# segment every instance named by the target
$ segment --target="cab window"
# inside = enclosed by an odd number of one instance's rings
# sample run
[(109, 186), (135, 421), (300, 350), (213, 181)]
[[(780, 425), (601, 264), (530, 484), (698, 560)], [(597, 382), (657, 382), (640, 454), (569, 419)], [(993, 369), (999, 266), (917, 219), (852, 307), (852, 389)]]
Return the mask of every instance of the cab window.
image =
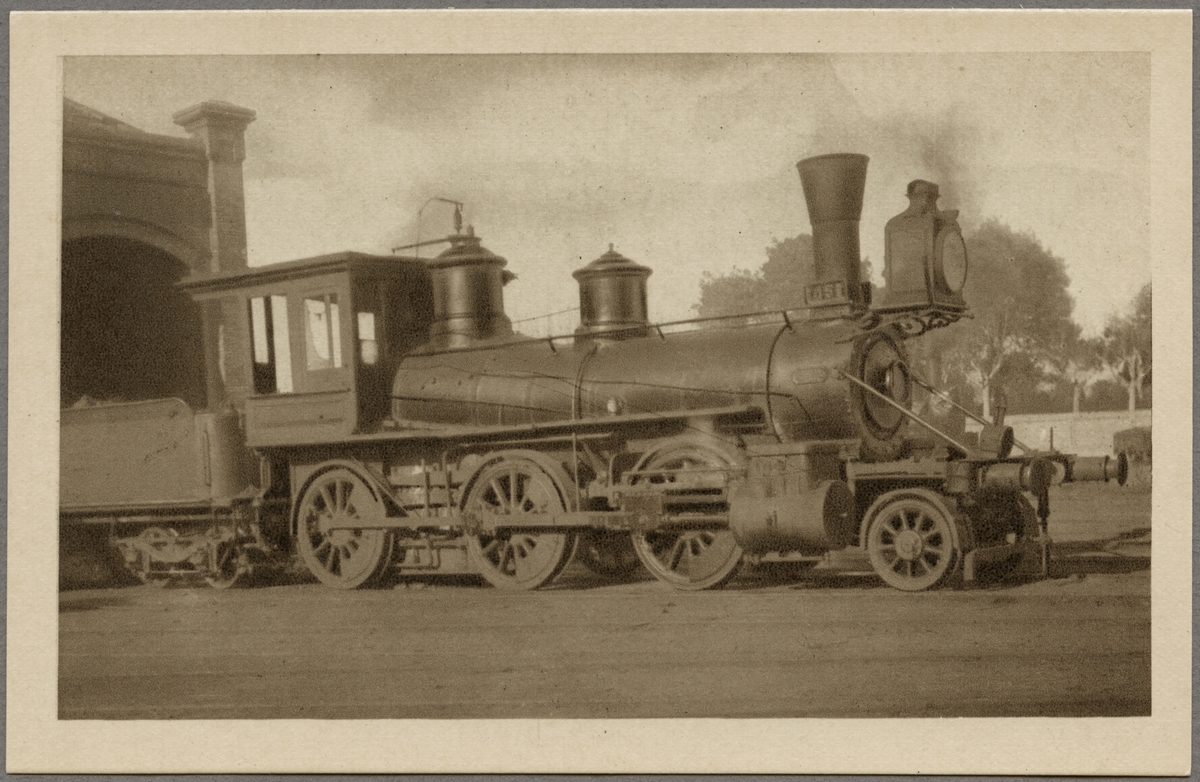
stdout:
[(253, 379), (255, 394), (293, 393), (290, 347), (288, 335), (287, 297), (272, 295), (251, 298), (249, 303), (253, 349)]
[(336, 294), (327, 294), (322, 296), (311, 296), (304, 299), (306, 362), (307, 369), (313, 371), (343, 367), (340, 337), (340, 313)]
[(375, 313), (371, 312), (358, 312), (357, 317), (360, 362), (364, 365), (371, 366), (377, 365), (379, 358), (379, 352), (376, 331)]

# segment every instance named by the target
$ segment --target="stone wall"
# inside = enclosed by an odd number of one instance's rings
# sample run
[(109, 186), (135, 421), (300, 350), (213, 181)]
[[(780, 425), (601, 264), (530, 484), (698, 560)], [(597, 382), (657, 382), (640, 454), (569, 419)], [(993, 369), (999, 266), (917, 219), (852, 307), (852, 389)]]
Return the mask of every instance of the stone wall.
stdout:
[[(1032, 448), (1047, 450), (1051, 447), (1051, 432), (1054, 448), (1062, 452), (1083, 455), (1103, 455), (1112, 453), (1112, 437), (1115, 432), (1133, 427), (1151, 427), (1152, 410), (1138, 410), (1132, 415), (1127, 411), (1009, 415), (1004, 422), (1013, 427), (1016, 439)], [(980, 424), (968, 420), (967, 431), (976, 431), (980, 430)]]

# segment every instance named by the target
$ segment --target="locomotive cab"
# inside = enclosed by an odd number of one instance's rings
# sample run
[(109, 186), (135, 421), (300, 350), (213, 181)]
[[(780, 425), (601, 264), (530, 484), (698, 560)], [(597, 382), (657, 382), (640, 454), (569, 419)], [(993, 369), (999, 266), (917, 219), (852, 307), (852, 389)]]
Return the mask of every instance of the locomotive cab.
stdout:
[(402, 355), (427, 340), (433, 313), (428, 271), (419, 260), (340, 253), (266, 267), (247, 273), (190, 280), (181, 285), (199, 301), (219, 301), (223, 317), (217, 325), (220, 367), (228, 403), (245, 411), (247, 443), (252, 447), (326, 442), (377, 429), (388, 413), (391, 376)]

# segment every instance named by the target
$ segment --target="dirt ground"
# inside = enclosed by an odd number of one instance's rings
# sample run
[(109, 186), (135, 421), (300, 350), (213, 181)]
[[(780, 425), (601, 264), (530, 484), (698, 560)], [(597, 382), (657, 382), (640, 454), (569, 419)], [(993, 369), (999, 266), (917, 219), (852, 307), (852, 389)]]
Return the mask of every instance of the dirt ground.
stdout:
[(754, 717), (1049, 716), (1145, 715), (1150, 713), (1150, 647), (1149, 494), (1095, 486), (1056, 488), (1051, 530), (1057, 545), (1052, 576), (976, 589), (908, 594), (889, 589), (845, 555), (798, 577), (783, 578), (751, 568), (724, 590), (683, 594), (650, 579), (612, 584), (573, 564), (552, 588), (533, 593), (504, 593), (465, 579), (408, 583), (394, 589), (340, 592), (310, 582), (222, 591), (187, 586), (75, 589), (60, 593), (59, 714), (64, 719), (266, 718)]

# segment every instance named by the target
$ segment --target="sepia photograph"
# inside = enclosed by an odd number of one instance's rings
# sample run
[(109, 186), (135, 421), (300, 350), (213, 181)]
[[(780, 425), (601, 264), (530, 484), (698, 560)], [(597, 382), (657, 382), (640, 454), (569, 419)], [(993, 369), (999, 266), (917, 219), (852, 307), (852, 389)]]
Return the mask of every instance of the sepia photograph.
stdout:
[[(14, 73), (13, 231), (41, 219), (12, 275), (14, 391), (10, 398), (9, 771), (628, 771), (1186, 774), (1190, 740), (1190, 351), (1173, 348), (1190, 334), (1190, 108), (1166, 99), (1190, 95), (1190, 14), (920, 14), (553, 12), (22, 15), (13, 42), (42, 52), (25, 83)], [(229, 755), (134, 746), (142, 727), (233, 743)], [(17, 489), (24, 446), (44, 468), (37, 503)], [(18, 117), (51, 131), (35, 161), (19, 153)], [(24, 621), (44, 639), (36, 662), (13, 633)], [(885, 34), (896, 24), (928, 32), (901, 48)], [(962, 46), (966, 21), (995, 38)], [(1072, 47), (1044, 43), (1074, 29)]]

